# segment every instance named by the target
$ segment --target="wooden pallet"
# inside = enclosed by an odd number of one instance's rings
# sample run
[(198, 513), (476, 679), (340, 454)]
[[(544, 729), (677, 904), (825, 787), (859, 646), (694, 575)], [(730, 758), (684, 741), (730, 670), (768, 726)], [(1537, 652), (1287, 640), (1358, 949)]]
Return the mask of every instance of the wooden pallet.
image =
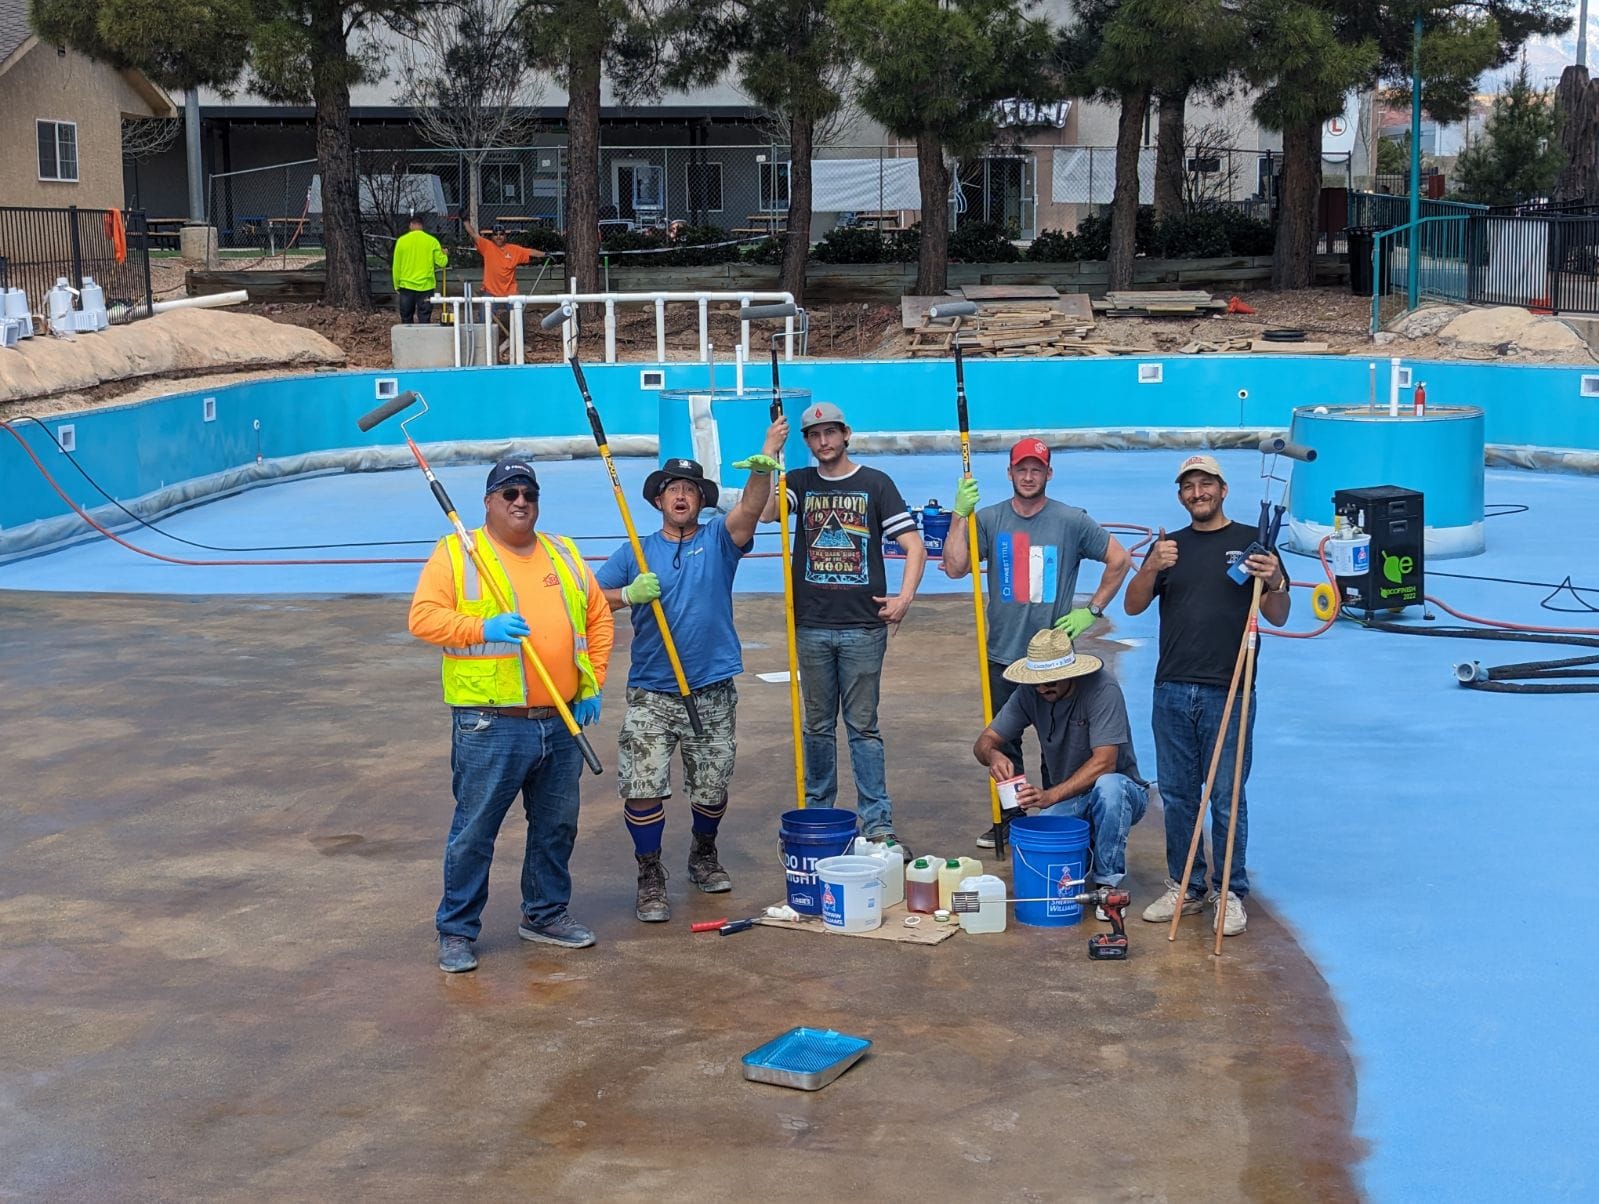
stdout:
[(1094, 302), (1095, 311), (1111, 317), (1194, 317), (1224, 311), (1227, 303), (1214, 300), (1209, 292), (1201, 290), (1146, 290), (1142, 291), (1109, 291), (1102, 300)]
[(1029, 356), (1104, 354), (1086, 341), (1094, 324), (1060, 311), (1057, 298), (1017, 299), (985, 303), (978, 313), (946, 324), (930, 322), (925, 316), (913, 333), (909, 351), (912, 355), (949, 355), (957, 338), (964, 355)]

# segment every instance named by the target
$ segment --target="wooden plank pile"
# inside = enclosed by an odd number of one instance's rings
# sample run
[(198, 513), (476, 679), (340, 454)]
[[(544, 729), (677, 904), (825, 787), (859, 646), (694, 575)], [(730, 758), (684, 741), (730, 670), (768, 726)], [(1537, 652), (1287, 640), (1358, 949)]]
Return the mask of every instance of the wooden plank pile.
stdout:
[(912, 356), (948, 356), (957, 337), (964, 354), (970, 356), (989, 355), (1003, 358), (1092, 356), (1113, 354), (1131, 350), (1087, 340), (1095, 324), (1062, 312), (1053, 301), (1006, 300), (985, 303), (977, 315), (939, 323), (925, 319), (913, 332), (909, 351)]
[(1214, 300), (1209, 292), (1201, 290), (1145, 290), (1137, 291), (1108, 292), (1103, 299), (1094, 302), (1094, 310), (1109, 317), (1198, 317), (1226, 311), (1227, 302)]
[(1302, 355), (1335, 353), (1329, 343), (1308, 341), (1286, 342), (1275, 341), (1249, 336), (1237, 336), (1213, 340), (1193, 340), (1178, 350), (1183, 354), (1234, 353), (1252, 352), (1256, 353)]

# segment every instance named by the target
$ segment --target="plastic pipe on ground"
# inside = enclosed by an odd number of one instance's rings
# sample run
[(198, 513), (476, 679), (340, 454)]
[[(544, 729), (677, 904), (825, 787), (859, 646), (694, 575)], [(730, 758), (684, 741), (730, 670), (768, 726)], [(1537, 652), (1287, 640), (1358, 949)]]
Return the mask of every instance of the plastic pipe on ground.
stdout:
[(228, 306), (247, 303), (249, 299), (248, 292), (243, 289), (229, 292), (197, 297), (190, 297), (154, 302), (151, 308), (151, 313), (158, 314), (174, 310), (188, 308), (208, 308)]

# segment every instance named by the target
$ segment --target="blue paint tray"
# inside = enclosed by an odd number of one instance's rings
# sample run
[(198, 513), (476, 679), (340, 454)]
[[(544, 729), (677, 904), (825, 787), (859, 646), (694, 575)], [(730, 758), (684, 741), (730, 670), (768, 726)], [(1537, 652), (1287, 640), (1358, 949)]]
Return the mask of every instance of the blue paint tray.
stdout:
[(745, 1079), (807, 1090), (817, 1090), (836, 1079), (864, 1055), (871, 1045), (870, 1040), (829, 1030), (821, 1030), (801, 1026), (792, 1029), (745, 1055), (742, 1059)]

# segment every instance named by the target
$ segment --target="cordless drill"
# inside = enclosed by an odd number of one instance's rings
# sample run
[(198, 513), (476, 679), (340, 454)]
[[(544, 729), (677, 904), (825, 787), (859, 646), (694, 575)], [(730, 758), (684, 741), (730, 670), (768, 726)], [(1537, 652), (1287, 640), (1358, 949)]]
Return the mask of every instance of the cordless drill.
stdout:
[(1088, 956), (1094, 960), (1123, 960), (1127, 958), (1129, 947), (1124, 925), (1124, 912), (1131, 902), (1129, 892), (1102, 886), (1094, 891), (1076, 895), (1073, 901), (1084, 907), (1095, 906), (1102, 909), (1112, 928), (1112, 932), (1096, 934), (1088, 941)]

